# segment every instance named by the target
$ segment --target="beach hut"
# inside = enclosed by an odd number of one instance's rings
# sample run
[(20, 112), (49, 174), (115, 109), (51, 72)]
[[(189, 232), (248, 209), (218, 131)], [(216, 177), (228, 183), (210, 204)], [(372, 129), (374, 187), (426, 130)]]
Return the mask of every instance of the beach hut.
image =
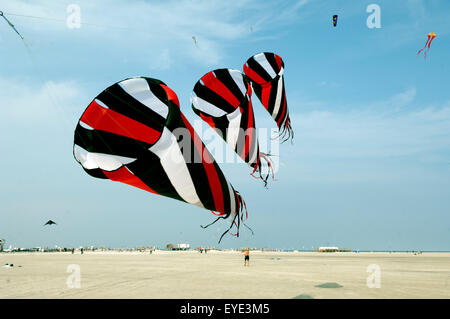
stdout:
[(177, 249), (180, 250), (189, 250), (190, 246), (190, 244), (186, 243), (178, 243), (177, 245)]

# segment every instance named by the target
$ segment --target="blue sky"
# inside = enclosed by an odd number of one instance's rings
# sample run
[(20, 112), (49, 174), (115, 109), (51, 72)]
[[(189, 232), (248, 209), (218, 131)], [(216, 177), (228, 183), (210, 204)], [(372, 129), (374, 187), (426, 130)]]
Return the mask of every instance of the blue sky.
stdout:
[[(190, 106), (189, 98), (194, 84), (205, 73), (215, 68), (227, 67), (241, 70), (247, 58), (262, 51), (275, 52), (284, 59), (287, 99), (295, 135), (294, 145), (287, 143), (280, 146), (280, 166), (275, 181), (266, 190), (259, 181), (248, 176), (249, 168), (242, 163), (220, 164), (229, 180), (244, 196), (249, 210), (249, 225), (256, 231), (253, 237), (243, 228), (240, 238), (224, 237), (220, 248), (249, 246), (306, 249), (326, 245), (357, 249), (450, 250), (450, 95), (448, 89), (450, 42), (449, 1), (263, 1), (249, 0), (231, 4), (225, 1), (94, 1), (0, 1), (0, 7), (25, 38), (26, 46), (4, 21), (0, 21), (0, 133), (2, 168), (0, 175), (0, 236), (14, 246), (82, 246), (93, 245), (119, 247), (166, 244), (186, 241), (194, 245), (217, 245), (218, 236), (228, 227), (225, 223), (203, 230), (198, 226), (212, 221), (213, 217), (208, 211), (174, 200), (153, 195), (126, 185), (92, 178), (86, 174), (72, 156), (73, 132), (80, 115), (94, 96), (113, 83), (132, 76), (148, 76), (162, 80), (178, 94), (182, 110), (192, 123), (197, 119)], [(366, 7), (373, 2), (381, 7), (381, 28), (368, 29)], [(81, 9), (81, 29), (71, 29), (66, 26), (67, 7), (76, 3)], [(274, 128), (274, 123), (255, 98), (256, 123), (259, 127)], [(431, 31), (438, 33), (426, 60), (416, 55)], [(49, 219), (56, 220), (58, 227), (41, 227)], [(339, 14), (338, 27), (332, 28), (331, 16)], [(192, 36), (196, 36), (198, 47), (193, 43)]]

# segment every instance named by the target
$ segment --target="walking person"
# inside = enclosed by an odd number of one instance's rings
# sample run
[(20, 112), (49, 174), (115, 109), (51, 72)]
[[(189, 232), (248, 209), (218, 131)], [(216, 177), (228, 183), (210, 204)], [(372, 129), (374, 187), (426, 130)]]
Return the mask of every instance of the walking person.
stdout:
[(249, 249), (248, 247), (245, 251), (244, 264), (244, 266), (249, 266)]

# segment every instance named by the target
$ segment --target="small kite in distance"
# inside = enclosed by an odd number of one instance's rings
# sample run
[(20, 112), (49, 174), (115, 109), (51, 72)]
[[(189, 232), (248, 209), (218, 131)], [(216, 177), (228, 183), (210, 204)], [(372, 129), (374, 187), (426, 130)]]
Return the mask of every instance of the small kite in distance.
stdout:
[(54, 225), (58, 224), (54, 222), (55, 221), (50, 220), (48, 221), (44, 224), (44, 226), (47, 225), (51, 225), (56, 224)]
[(338, 15), (333, 15), (333, 26), (336, 27), (337, 23)]
[(198, 45), (197, 40), (195, 36), (192, 36), (192, 38), (196, 47), (198, 48)]
[(18, 31), (15, 27), (4, 15), (2, 11), (0, 11), (0, 16), (3, 17), (8, 24), (21, 38), (23, 40), (24, 38)]
[(430, 48), (431, 43), (436, 36), (435, 32), (430, 32), (432, 33), (428, 33), (427, 38), (427, 40), (424, 47), (420, 50), (418, 51), (417, 56), (426, 48), (427, 48), (425, 52), (424, 53), (424, 57), (426, 60), (426, 56)]

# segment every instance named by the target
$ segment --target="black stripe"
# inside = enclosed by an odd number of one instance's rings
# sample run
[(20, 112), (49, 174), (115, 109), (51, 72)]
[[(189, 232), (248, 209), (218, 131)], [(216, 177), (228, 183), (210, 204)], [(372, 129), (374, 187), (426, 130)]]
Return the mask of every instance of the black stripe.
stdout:
[(277, 123), (283, 113), (283, 109), (286, 109), (285, 114), (284, 112), (284, 117), (287, 116), (288, 112), (287, 113), (287, 103), (285, 107), (284, 104), (286, 97), (284, 86), (284, 80), (282, 80), (282, 84), (283, 86), (281, 94), (281, 102), (280, 107), (278, 113), (274, 118)]
[[(255, 147), (257, 152), (259, 149), (259, 144), (258, 144), (255, 126), (255, 120), (253, 112), (252, 113), (253, 121), (252, 119), (253, 125), (252, 127), (248, 127), (249, 123), (250, 115), (250, 111), (248, 110), (244, 112), (243, 112), (241, 120), (241, 128), (244, 130), (245, 134), (240, 134), (238, 141), (242, 141), (245, 137), (245, 142), (243, 146), (244, 146), (238, 153), (241, 157), (242, 158), (241, 154), (243, 155), (244, 154), (244, 150), (248, 150), (247, 156), (245, 157), (244, 161), (249, 164), (250, 164), (250, 159), (255, 151)], [(251, 129), (253, 134), (254, 134), (253, 139), (253, 144), (251, 144), (247, 145), (247, 141), (249, 138), (249, 129)], [(248, 109), (248, 105), (247, 103), (247, 107)], [(254, 160), (257, 160), (257, 156), (256, 159)]]
[[(237, 100), (242, 101), (246, 98), (245, 95), (246, 92), (242, 93), (241, 90), (233, 78), (230, 73), (231, 70), (227, 69), (220, 69), (213, 71), (216, 75), (218, 80), (222, 82), (231, 92), (237, 99)], [(243, 77), (242, 76), (242, 81), (246, 89), (248, 85), (245, 81)]]
[(226, 100), (209, 88), (199, 82), (197, 82), (194, 88), (194, 92), (197, 96), (206, 101), (221, 109), (227, 113), (232, 113), (235, 109), (235, 107)]
[(265, 56), (267, 60), (273, 69), (276, 74), (278, 75), (279, 71), (280, 73), (280, 68), (279, 68), (275, 58), (275, 54), (271, 53), (264, 53)]
[(248, 66), (261, 77), (267, 82), (269, 82), (273, 79), (272, 78), (268, 72), (263, 68), (261, 64), (259, 64), (252, 56), (247, 62)]
[(225, 177), (219, 167), (217, 163), (217, 162), (214, 161), (214, 166), (218, 176), (221, 186), (223, 196), (224, 208), (224, 212), (228, 214), (231, 213), (231, 201), (228, 188), (227, 181)]
[[(193, 140), (194, 137), (190, 134), (181, 117), (181, 112), (175, 104), (171, 105), (169, 102), (170, 112), (172, 115), (167, 123), (167, 127), (177, 139), (178, 144), (182, 153), (190, 175), (198, 196), (204, 207), (211, 210), (217, 210), (214, 204), (213, 195), (209, 185), (209, 181), (203, 163), (203, 154), (199, 154)], [(200, 139), (200, 142), (203, 146), (203, 143)]]
[(226, 115), (221, 116), (219, 117), (215, 117), (211, 115), (196, 108), (195, 108), (194, 104), (192, 104), (192, 108), (195, 114), (199, 115), (197, 116), (203, 115), (207, 117), (210, 117), (211, 119), (214, 123), (214, 128), (220, 136), (222, 133), (221, 137), (224, 138), (226, 137), (225, 131), (228, 127), (229, 125), (229, 121)]
[(261, 99), (262, 93), (262, 86), (261, 86), (255, 82), (252, 82), (252, 85), (253, 91), (260, 101), (262, 101), (262, 97)]
[[(270, 91), (269, 96), (267, 109), (272, 116), (273, 118), (274, 114), (273, 113), (277, 96), (278, 86), (278, 81), (274, 81), (270, 87)], [(268, 89), (267, 87), (266, 89)]]
[(247, 159), (242, 158), (245, 148), (245, 139), (246, 135), (242, 133), (246, 131), (248, 123), (249, 113), (248, 106), (248, 102), (246, 102), (246, 103), (242, 105), (242, 107), (244, 111), (241, 115), (240, 124), (240, 129), (238, 137), (237, 142), (235, 147), (235, 151), (244, 161), (248, 163)]
[(109, 154), (133, 158), (137, 158), (144, 155), (148, 152), (148, 148), (152, 145), (123, 136), (99, 130), (91, 130), (83, 128), (80, 124), (78, 124), (75, 131), (74, 142), (77, 145), (90, 152)]
[(82, 166), (82, 167), (85, 171), (86, 172), (90, 175), (96, 178), (104, 179), (108, 179), (108, 177), (104, 174), (102, 170), (98, 168), (94, 169), (86, 169), (86, 168)]
[(166, 119), (135, 99), (127, 93), (116, 83), (105, 90), (95, 98), (99, 100), (109, 108), (119, 113), (139, 122), (156, 130), (161, 133)]
[(137, 160), (131, 163), (126, 165), (129, 170), (140, 179), (149, 187), (158, 193), (162, 195), (185, 202), (178, 194), (176, 190), (170, 181), (163, 168), (160, 161), (159, 157), (150, 151), (145, 154), (146, 155), (141, 157)]

